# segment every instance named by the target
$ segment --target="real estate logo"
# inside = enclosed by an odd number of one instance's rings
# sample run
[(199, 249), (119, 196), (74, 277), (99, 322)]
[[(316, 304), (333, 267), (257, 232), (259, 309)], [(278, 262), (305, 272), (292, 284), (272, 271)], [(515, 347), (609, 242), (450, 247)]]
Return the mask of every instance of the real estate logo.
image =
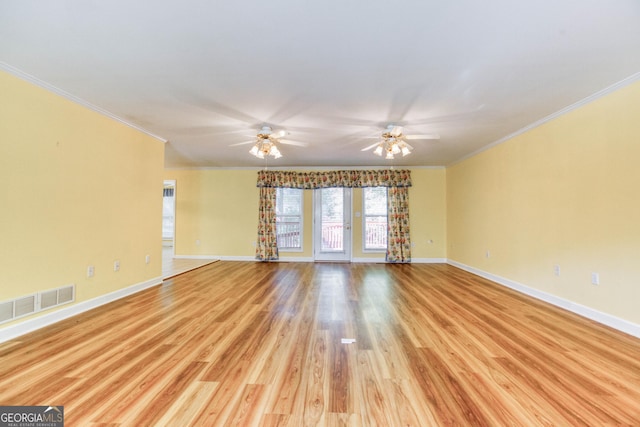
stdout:
[(0, 406), (0, 427), (64, 427), (64, 406)]

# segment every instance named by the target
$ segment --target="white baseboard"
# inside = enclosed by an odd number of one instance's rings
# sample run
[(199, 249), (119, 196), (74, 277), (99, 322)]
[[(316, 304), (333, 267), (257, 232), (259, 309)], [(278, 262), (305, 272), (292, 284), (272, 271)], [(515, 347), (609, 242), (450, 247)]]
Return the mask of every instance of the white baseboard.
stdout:
[(278, 257), (280, 258), (276, 261), (279, 262), (306, 262), (306, 263), (310, 262), (314, 262), (314, 259), (311, 257)]
[(429, 264), (434, 263), (447, 263), (447, 259), (445, 258), (412, 258), (412, 263), (425, 263)]
[(101, 296), (53, 311), (34, 318), (23, 321), (0, 329), (0, 343), (16, 338), (20, 336), (84, 312), (125, 297), (162, 283), (162, 277), (157, 277)]
[(386, 263), (386, 261), (384, 257), (356, 257), (351, 259), (352, 264), (353, 263)]
[(447, 260), (449, 264), (509, 288), (564, 309), (589, 319), (613, 328), (638, 338), (640, 338), (640, 325), (628, 321), (614, 316), (571, 301), (530, 287), (519, 283), (466, 265), (452, 260)]
[(222, 261), (257, 261), (255, 257), (256, 256), (218, 256), (214, 258), (221, 260)]
[(173, 258), (178, 259), (189, 259), (210, 260), (217, 260), (222, 258), (214, 256), (206, 255), (174, 255)]

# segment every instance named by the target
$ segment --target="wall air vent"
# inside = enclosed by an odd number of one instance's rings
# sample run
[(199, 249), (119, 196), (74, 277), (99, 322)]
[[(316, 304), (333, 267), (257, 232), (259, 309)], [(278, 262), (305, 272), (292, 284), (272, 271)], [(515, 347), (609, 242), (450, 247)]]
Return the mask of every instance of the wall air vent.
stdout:
[(22, 296), (11, 300), (0, 302), (0, 323), (3, 323), (58, 306), (68, 303), (73, 302), (75, 298), (75, 284), (59, 288), (40, 292), (34, 294)]
[(13, 301), (9, 301), (1, 303), (0, 304), (0, 323), (10, 320), (13, 318), (13, 308), (14, 304)]
[(15, 300), (14, 305), (14, 316), (19, 317), (30, 314), (34, 313), (36, 310), (36, 303), (37, 295), (29, 295)]

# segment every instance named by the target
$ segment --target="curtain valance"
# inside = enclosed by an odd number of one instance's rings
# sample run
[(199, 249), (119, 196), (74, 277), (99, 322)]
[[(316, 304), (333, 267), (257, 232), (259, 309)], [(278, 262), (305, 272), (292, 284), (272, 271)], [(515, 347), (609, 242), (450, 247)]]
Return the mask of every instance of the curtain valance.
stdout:
[(309, 189), (339, 187), (355, 188), (370, 187), (408, 187), (412, 186), (410, 170), (345, 170), (339, 171), (300, 172), (288, 171), (258, 171), (257, 187), (288, 188)]

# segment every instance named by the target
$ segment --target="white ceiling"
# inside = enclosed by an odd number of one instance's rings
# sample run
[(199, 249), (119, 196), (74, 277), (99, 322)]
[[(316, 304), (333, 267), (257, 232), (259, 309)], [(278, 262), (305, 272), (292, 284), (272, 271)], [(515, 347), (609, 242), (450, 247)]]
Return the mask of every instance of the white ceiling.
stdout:
[[(280, 146), (283, 158), (269, 161), (269, 166), (444, 166), (640, 71), (640, 0), (447, 1), (421, 0), (292, 0), (178, 1), (0, 0), (0, 61), (168, 140), (166, 167), (225, 167), (264, 166), (264, 162), (247, 153), (251, 145), (229, 146), (250, 139), (264, 123), (290, 132), (288, 139), (308, 143), (308, 147)], [(414, 153), (391, 162), (359, 150), (375, 141), (366, 137), (379, 134), (388, 123), (405, 125), (407, 133), (438, 133), (440, 141), (413, 141)]]

